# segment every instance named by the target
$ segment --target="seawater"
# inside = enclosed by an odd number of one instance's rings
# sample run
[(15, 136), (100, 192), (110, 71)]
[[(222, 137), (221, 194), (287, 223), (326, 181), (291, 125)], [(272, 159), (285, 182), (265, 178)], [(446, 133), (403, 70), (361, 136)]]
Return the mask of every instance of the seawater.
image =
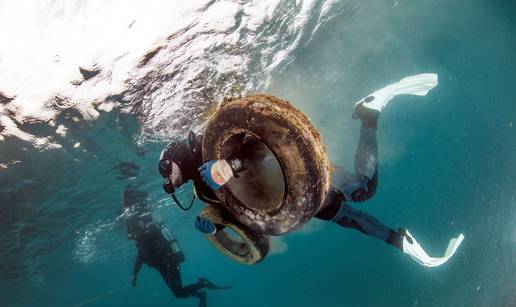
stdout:
[[(291, 101), (308, 115), (321, 132), (333, 163), (352, 170), (360, 123), (351, 119), (354, 102), (380, 87), (412, 74), (431, 72), (439, 74), (439, 85), (425, 97), (397, 97), (381, 114), (378, 131), (380, 160), (379, 187), (373, 200), (353, 206), (375, 216), (391, 227), (407, 227), (431, 254), (443, 252), (450, 237), (462, 232), (466, 239), (449, 263), (433, 269), (422, 267), (390, 246), (352, 230), (314, 220), (299, 231), (274, 240), (272, 253), (256, 267), (239, 265), (220, 254), (193, 228), (193, 219), (202, 207), (199, 203), (189, 212), (180, 211), (162, 192), (156, 164), (163, 143), (139, 143), (139, 121), (130, 114), (108, 113), (93, 122), (73, 122), (71, 114), (63, 114), (61, 120), (69, 124), (69, 132), (62, 150), (41, 152), (12, 137), (0, 143), (1, 158), (24, 161), (20, 168), (12, 167), (0, 173), (1, 197), (0, 306), (71, 306), (95, 299), (86, 306), (196, 306), (197, 299), (175, 299), (156, 272), (144, 265), (140, 273), (137, 288), (120, 288), (128, 285), (136, 251), (133, 242), (127, 240), (123, 224), (119, 217), (122, 191), (127, 182), (137, 182), (149, 192), (154, 213), (177, 237), (187, 259), (182, 268), (184, 283), (194, 282), (201, 276), (234, 289), (208, 292), (208, 306), (508, 306), (516, 304), (516, 280), (513, 271), (516, 266), (516, 189), (514, 156), (516, 152), (516, 84), (514, 79), (516, 68), (515, 5), (508, 1), (440, 1), (414, 4), (402, 1), (389, 1), (389, 6), (375, 2), (363, 3), (351, 13), (341, 15), (328, 22), (307, 45), (295, 51), (295, 60), (274, 75), (266, 92)], [(135, 179), (119, 179), (120, 173), (115, 167), (122, 162), (134, 162), (139, 168)], [(27, 126), (35, 135), (44, 134), (46, 126)], [(180, 191), (182, 200), (189, 201), (191, 190), (188, 186)], [(78, 141), (80, 150), (73, 150)]]

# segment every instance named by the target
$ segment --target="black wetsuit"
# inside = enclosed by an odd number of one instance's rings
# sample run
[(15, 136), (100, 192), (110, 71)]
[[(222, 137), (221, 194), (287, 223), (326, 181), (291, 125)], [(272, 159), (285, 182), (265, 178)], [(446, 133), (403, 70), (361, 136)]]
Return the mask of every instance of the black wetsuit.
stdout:
[(176, 298), (185, 298), (191, 296), (199, 298), (200, 302), (199, 306), (206, 306), (206, 293), (200, 289), (207, 287), (206, 283), (199, 281), (191, 285), (183, 286), (181, 277), (179, 264), (185, 259), (173, 252), (170, 243), (165, 237), (160, 228), (153, 224), (146, 233), (136, 239), (138, 252), (134, 265), (133, 272), (133, 277), (135, 282), (138, 273), (143, 263), (155, 269), (159, 272), (163, 279)]
[[(401, 238), (398, 232), (384, 225), (378, 220), (372, 216), (349, 206), (348, 202), (363, 202), (369, 199), (375, 194), (378, 177), (378, 151), (376, 134), (377, 130), (377, 121), (379, 113), (374, 110), (360, 116), (362, 124), (359, 143), (355, 159), (355, 173), (349, 173), (338, 167), (333, 173), (330, 190), (316, 217), (325, 220), (330, 220), (344, 227), (355, 229), (365, 234), (370, 235), (395, 246), (401, 249)], [(179, 161), (182, 172), (186, 172), (186, 180), (192, 179), (194, 183), (196, 194), (203, 202), (219, 202), (211, 189), (202, 180), (196, 169), (202, 164), (202, 156), (201, 152), (202, 136), (201, 141), (197, 141), (198, 147), (193, 151), (186, 142), (169, 144), (165, 150), (164, 157), (172, 161), (177, 161), (169, 153), (179, 153), (183, 157), (190, 157), (188, 162)]]

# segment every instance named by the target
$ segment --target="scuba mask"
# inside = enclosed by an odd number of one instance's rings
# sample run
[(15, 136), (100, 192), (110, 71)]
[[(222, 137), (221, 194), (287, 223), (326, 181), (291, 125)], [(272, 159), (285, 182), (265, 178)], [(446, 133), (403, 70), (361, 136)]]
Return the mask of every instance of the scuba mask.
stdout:
[(175, 194), (175, 188), (173, 182), (169, 179), (173, 172), (173, 163), (168, 160), (161, 160), (158, 166), (158, 170), (160, 174), (164, 179), (164, 183), (162, 185), (163, 189), (166, 193), (171, 195), (172, 198), (179, 208), (186, 211), (191, 208), (195, 199), (195, 193), (192, 199), (190, 204), (188, 207), (184, 207), (181, 203), (177, 198)]
[(167, 194), (170, 194), (175, 193), (175, 188), (169, 177), (172, 173), (172, 163), (168, 160), (161, 160), (159, 163), (158, 169), (161, 176), (165, 179), (164, 182), (162, 186), (164, 190)]

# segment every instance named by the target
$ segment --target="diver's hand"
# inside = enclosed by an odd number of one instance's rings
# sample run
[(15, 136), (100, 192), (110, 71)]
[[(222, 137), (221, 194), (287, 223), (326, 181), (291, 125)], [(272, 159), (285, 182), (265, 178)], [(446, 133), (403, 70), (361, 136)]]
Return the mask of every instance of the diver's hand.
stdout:
[(133, 275), (131, 277), (131, 283), (132, 287), (136, 287), (136, 277), (137, 276)]
[(195, 227), (200, 231), (206, 234), (211, 234), (211, 235), (215, 234), (217, 230), (214, 224), (209, 220), (205, 218), (202, 218), (198, 216), (197, 217), (195, 221)]
[(228, 181), (235, 176), (235, 173), (232, 166), (225, 160), (210, 160), (199, 167), (198, 170), (202, 179), (208, 186), (214, 190), (218, 190)]

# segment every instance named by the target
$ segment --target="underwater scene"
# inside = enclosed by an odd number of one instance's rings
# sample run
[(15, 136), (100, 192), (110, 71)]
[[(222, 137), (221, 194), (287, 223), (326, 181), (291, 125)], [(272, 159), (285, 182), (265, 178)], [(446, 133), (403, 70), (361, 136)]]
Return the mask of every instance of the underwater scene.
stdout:
[(66, 0), (0, 1), (0, 306), (510, 306), (516, 306), (516, 19), (515, 1), (299, 0), (208, 0), (174, 1)]

